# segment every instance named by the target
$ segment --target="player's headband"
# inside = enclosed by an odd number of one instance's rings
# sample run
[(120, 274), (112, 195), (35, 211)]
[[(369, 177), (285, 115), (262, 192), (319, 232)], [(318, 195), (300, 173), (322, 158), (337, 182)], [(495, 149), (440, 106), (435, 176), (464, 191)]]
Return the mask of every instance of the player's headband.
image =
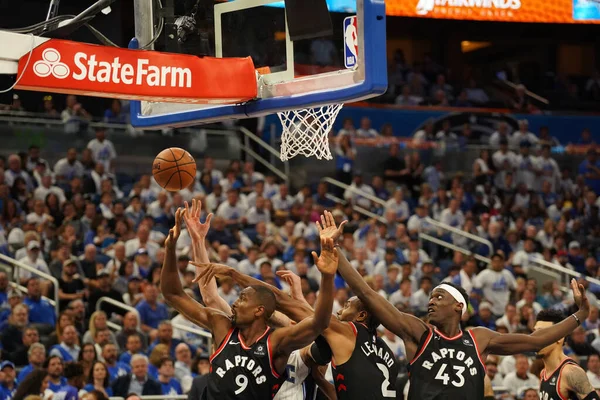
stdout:
[(454, 287), (445, 283), (443, 283), (439, 285), (433, 290), (440, 289), (447, 291), (458, 303), (462, 304), (462, 315), (464, 315), (467, 311), (467, 306), (463, 295)]

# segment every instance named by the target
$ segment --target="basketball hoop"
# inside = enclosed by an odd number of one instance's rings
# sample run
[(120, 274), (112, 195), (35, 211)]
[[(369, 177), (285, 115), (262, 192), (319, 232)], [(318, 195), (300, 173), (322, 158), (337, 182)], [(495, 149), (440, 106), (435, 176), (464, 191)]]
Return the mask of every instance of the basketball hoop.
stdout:
[(306, 157), (314, 156), (318, 159), (332, 160), (332, 156), (329, 145), (328, 135), (339, 112), (343, 106), (343, 103), (338, 103), (318, 107), (284, 111), (278, 113), (283, 129), (281, 141), (280, 157), (282, 161), (286, 161), (298, 155), (303, 155)]

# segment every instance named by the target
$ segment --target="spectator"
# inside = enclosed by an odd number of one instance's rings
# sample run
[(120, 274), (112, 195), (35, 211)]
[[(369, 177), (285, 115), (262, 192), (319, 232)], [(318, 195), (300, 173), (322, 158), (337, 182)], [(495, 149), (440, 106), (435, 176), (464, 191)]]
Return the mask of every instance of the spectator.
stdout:
[(93, 367), (94, 364), (97, 360), (97, 356), (95, 346), (96, 345), (89, 343), (83, 344), (79, 356), (79, 363), (83, 366), (84, 370), (84, 376), (87, 382), (91, 377), (92, 379)]
[(529, 361), (525, 355), (515, 355), (516, 362), (515, 367), (515, 371), (507, 374), (504, 379), (503, 386), (506, 387), (513, 396), (519, 395), (523, 389), (539, 387), (540, 381), (536, 376), (528, 372), (529, 368)]
[(395, 100), (395, 105), (406, 106), (418, 106), (423, 100), (423, 98), (412, 94), (410, 85), (404, 85), (402, 88), (402, 92)]
[(362, 138), (375, 138), (379, 137), (379, 133), (371, 126), (371, 120), (367, 117), (362, 117), (361, 120), (360, 124), (360, 128), (356, 131), (357, 135), (357, 137)]
[[(173, 328), (171, 322), (167, 320), (160, 322), (158, 326), (157, 338), (149, 347), (148, 351), (151, 352), (156, 345), (161, 344), (168, 346), (169, 352), (171, 358), (175, 358), (175, 349), (182, 341), (178, 339), (173, 338)], [(192, 349), (192, 352), (195, 352), (195, 349)]]
[(45, 299), (41, 297), (41, 288), (39, 279), (35, 278), (30, 278), (27, 282), (28, 293), (23, 302), (29, 309), (29, 321), (34, 324), (38, 324), (43, 329), (53, 328), (56, 323), (56, 315), (55, 308)]
[(354, 126), (353, 119), (351, 118), (344, 118), (343, 122), (342, 123), (342, 129), (339, 130), (337, 135), (338, 139), (346, 135), (350, 136), (351, 138), (356, 136), (356, 130)]
[(118, 346), (122, 349), (126, 348), (129, 336), (134, 335), (138, 335), (141, 341), (142, 349), (146, 350), (148, 343), (147, 336), (143, 332), (138, 329), (138, 325), (139, 321), (137, 313), (130, 311), (125, 314), (123, 321), (123, 327), (121, 331), (116, 335), (116, 339)]
[[(108, 297), (119, 302), (123, 302), (123, 298), (120, 293), (111, 287), (110, 275), (102, 270), (97, 277), (97, 286), (91, 293), (89, 297), (89, 308), (95, 311), (98, 300), (103, 297)], [(123, 312), (123, 309), (104, 302), (101, 306), (101, 310), (105, 312), (108, 315), (116, 314), (120, 316)]]
[(366, 195), (373, 196), (375, 194), (372, 188), (368, 185), (363, 182), (363, 177), (362, 173), (357, 171), (354, 175), (352, 183), (349, 188), (345, 190), (344, 194), (344, 198), (352, 203), (363, 207), (370, 208), (371, 200), (366, 197)]
[(492, 330), (496, 330), (496, 324), (493, 318), (491, 307), (492, 307), (490, 303), (484, 300), (479, 306), (478, 310), (478, 314), (475, 319), (477, 326), (482, 326)]
[(473, 79), (469, 79), (468, 86), (465, 90), (467, 94), (467, 99), (477, 105), (483, 105), (489, 102), (489, 98), (485, 91), (481, 88), (477, 87), (477, 82)]
[[(31, 345), (40, 341), (39, 333), (36, 328), (32, 327), (25, 327), (22, 334), (22, 342), (20, 346), (18, 346), (16, 351), (8, 353), (8, 346), (4, 345), (4, 352), (8, 354), (6, 354), (6, 358), (13, 362), (17, 367), (22, 367), (28, 364), (28, 352)], [(22, 316), (23, 320), (27, 321), (28, 316)]]
[(488, 300), (492, 304), (491, 311), (496, 317), (500, 317), (504, 312), (504, 310), (509, 301), (510, 291), (516, 289), (516, 281), (512, 274), (506, 269), (504, 264), (505, 260), (501, 253), (495, 253), (491, 258), (491, 266), (479, 273), (473, 283), (474, 289), (481, 290), (484, 299)]
[(28, 307), (24, 304), (17, 304), (12, 310), (6, 325), (5, 324), (1, 331), (1, 338), (0, 343), (2, 346), (3, 351), (10, 353), (17, 352), (23, 341), (23, 336), (24, 330), (28, 323), (29, 315)]
[(50, 356), (56, 356), (60, 357), (63, 361), (67, 362), (76, 361), (79, 359), (79, 354), (81, 349), (78, 344), (79, 340), (75, 327), (71, 325), (64, 327), (62, 334), (61, 343), (52, 347), (49, 353)]
[(110, 108), (106, 109), (104, 113), (104, 122), (120, 124), (128, 124), (128, 113), (123, 111), (122, 107), (121, 100), (117, 99), (113, 99), (111, 102)]
[(512, 260), (513, 270), (516, 275), (526, 275), (532, 265), (535, 265), (534, 260), (538, 259), (542, 261), (543, 257), (540, 253), (536, 252), (535, 242), (533, 238), (526, 238), (524, 241), (524, 246), (522, 250), (517, 251), (514, 255)]
[(45, 345), (38, 343), (33, 343), (30, 347), (28, 351), (28, 360), (29, 364), (22, 369), (18, 375), (17, 382), (23, 382), (26, 377), (36, 368), (42, 368), (46, 360), (46, 355)]
[(143, 355), (133, 355), (131, 362), (132, 373), (119, 377), (112, 385), (113, 392), (114, 396), (123, 397), (127, 397), (130, 393), (134, 393), (139, 396), (146, 395), (162, 395), (162, 386), (156, 381), (148, 376), (148, 359)]
[(336, 179), (346, 184), (350, 184), (352, 180), (354, 165), (354, 161), (356, 157), (356, 151), (352, 145), (352, 144), (348, 135), (341, 137), (335, 151), (336, 175)]
[(596, 195), (600, 195), (600, 161), (598, 160), (597, 153), (596, 149), (590, 148), (587, 152), (586, 160), (582, 161), (580, 165), (578, 170), (579, 174), (585, 178), (585, 184), (593, 190)]
[(20, 383), (15, 394), (13, 398), (15, 400), (23, 400), (30, 396), (38, 396), (40, 399), (48, 385), (48, 378), (47, 371), (41, 368), (39, 368), (34, 371), (29, 371), (31, 372), (28, 377), (21, 380), (16, 380)]
[(10, 361), (2, 361), (0, 364), (0, 372), (4, 375), (4, 379), (0, 384), (0, 391), (2, 400), (8, 400), (12, 398), (16, 392), (17, 388), (16, 377), (15, 365)]
[(91, 116), (77, 100), (76, 95), (68, 95), (66, 99), (66, 107), (61, 114), (61, 118), (65, 126), (65, 132), (70, 134), (82, 132), (86, 129), (91, 119)]
[(587, 375), (591, 385), (595, 388), (600, 387), (600, 355), (593, 353), (588, 356), (587, 363)]
[(127, 351), (121, 354), (118, 361), (121, 363), (128, 365), (130, 364), (131, 358), (134, 354), (142, 354), (142, 336), (137, 333), (133, 333), (128, 336), (126, 344), (124, 347)]
[(55, 164), (54, 168), (54, 172), (57, 183), (66, 184), (74, 178), (82, 178), (84, 174), (84, 166), (77, 159), (77, 152), (75, 148), (69, 148), (67, 151), (67, 157), (61, 159)]
[(168, 358), (163, 358), (160, 363), (158, 381), (161, 385), (163, 395), (179, 395), (183, 394), (183, 392), (180, 383), (174, 378), (175, 374), (175, 370), (173, 364), (173, 360)]
[(64, 368), (64, 364), (62, 358), (58, 356), (49, 356), (46, 361), (45, 366), (48, 372), (49, 379), (48, 388), (49, 391), (55, 393), (59, 392), (67, 383), (67, 379), (63, 376)]
[(578, 356), (588, 356), (592, 354), (598, 354), (598, 351), (592, 346), (588, 340), (586, 330), (581, 326), (576, 329), (572, 333), (569, 337), (567, 337), (566, 341), (571, 350)]
[(103, 343), (103, 340), (99, 342), (95, 340), (97, 333), (101, 331), (105, 332), (108, 336), (107, 340), (111, 343), (115, 344), (117, 343), (116, 338), (114, 334), (108, 330), (107, 320), (107, 314), (103, 311), (96, 311), (90, 316), (88, 330), (84, 335), (82, 341), (84, 343)]
[(56, 109), (51, 95), (47, 95), (43, 97), (43, 114), (48, 117), (53, 118), (58, 118), (60, 115)]
[(160, 322), (168, 319), (168, 311), (166, 306), (162, 303), (158, 303), (158, 288), (153, 285), (147, 285), (144, 291), (144, 300), (141, 301), (136, 308), (140, 316), (142, 326), (141, 327), (143, 332), (149, 333), (151, 337), (155, 336)]
[(99, 361), (95, 361), (92, 365), (92, 372), (87, 380), (87, 384), (83, 388), (84, 391), (89, 392), (96, 390), (102, 393), (107, 397), (111, 397), (113, 393), (110, 384), (110, 379), (108, 370), (105, 364)]
[(118, 361), (117, 360), (118, 355), (117, 348), (114, 344), (110, 343), (104, 343), (102, 346), (102, 357), (108, 371), (109, 377), (110, 382), (115, 382), (119, 378), (125, 376), (131, 372), (131, 369), (129, 365)]
[(106, 139), (106, 133), (105, 128), (99, 126), (96, 130), (96, 138), (90, 141), (86, 147), (92, 151), (93, 158), (97, 163), (101, 163), (104, 167), (104, 171), (108, 172), (112, 170), (114, 161), (117, 156), (113, 143), (110, 140)]
[(444, 74), (438, 74), (436, 78), (436, 82), (431, 86), (430, 93), (430, 97), (436, 97), (438, 94), (438, 92), (443, 92), (445, 98), (449, 101), (453, 101), (453, 90), (452, 86), (446, 83), (446, 78)]
[(175, 349), (176, 362), (175, 363), (175, 378), (181, 383), (183, 388), (187, 387), (186, 386), (185, 381), (188, 380), (188, 391), (191, 384), (192, 371), (191, 370), (193, 362), (192, 357), (192, 353), (188, 344), (184, 343), (179, 343)]
[(12, 187), (17, 178), (21, 178), (25, 181), (28, 190), (33, 190), (33, 183), (28, 173), (22, 169), (22, 160), (20, 156), (16, 154), (11, 154), (8, 158), (8, 168), (4, 172), (4, 182), (7, 186)]
[(516, 86), (514, 99), (512, 102), (512, 107), (516, 112), (529, 113), (531, 110), (531, 106), (525, 85), (520, 84)]
[(86, 287), (83, 280), (78, 275), (77, 266), (74, 260), (68, 259), (63, 263), (63, 267), (61, 279), (59, 281), (59, 291), (60, 309), (62, 310), (66, 309), (69, 303), (74, 300), (84, 299)]
[(410, 305), (416, 316), (422, 316), (427, 313), (427, 309), (429, 302), (429, 295), (433, 287), (432, 279), (427, 276), (421, 278), (419, 290), (411, 295)]

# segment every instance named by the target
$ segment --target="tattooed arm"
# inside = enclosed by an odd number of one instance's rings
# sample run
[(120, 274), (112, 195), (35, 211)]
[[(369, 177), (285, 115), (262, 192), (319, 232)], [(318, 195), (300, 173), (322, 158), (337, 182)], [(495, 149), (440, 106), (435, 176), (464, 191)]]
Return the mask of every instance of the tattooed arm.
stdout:
[[(595, 393), (595, 389), (590, 383), (586, 372), (580, 367), (576, 365), (570, 364), (565, 366), (562, 372), (561, 381), (566, 383), (566, 385), (561, 387), (567, 390), (564, 395), (568, 396), (568, 392), (574, 392), (579, 399), (586, 399), (589, 394)], [(588, 397), (591, 399), (598, 399), (597, 393), (595, 397)]]

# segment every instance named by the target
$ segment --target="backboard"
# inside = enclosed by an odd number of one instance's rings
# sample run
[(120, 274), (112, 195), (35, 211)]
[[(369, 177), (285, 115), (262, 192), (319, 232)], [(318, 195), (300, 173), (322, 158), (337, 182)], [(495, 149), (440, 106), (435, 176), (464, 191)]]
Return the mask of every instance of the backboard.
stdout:
[[(386, 52), (386, 26), (385, 5), (383, 0), (317, 0), (327, 3), (331, 31), (318, 32), (313, 27), (323, 25), (323, 13), (307, 14), (301, 10), (287, 16), (294, 3), (276, 0), (237, 0), (212, 2), (215, 0), (134, 0), (136, 37), (130, 44), (131, 48), (142, 47), (156, 38), (151, 48), (158, 51), (203, 56), (226, 57), (251, 57), (257, 70), (257, 98), (240, 104), (191, 104), (139, 101), (131, 102), (131, 122), (137, 127), (181, 126), (260, 116), (282, 111), (365, 99), (384, 93), (387, 87)], [(312, 34), (292, 41), (290, 33), (312, 29)]]

